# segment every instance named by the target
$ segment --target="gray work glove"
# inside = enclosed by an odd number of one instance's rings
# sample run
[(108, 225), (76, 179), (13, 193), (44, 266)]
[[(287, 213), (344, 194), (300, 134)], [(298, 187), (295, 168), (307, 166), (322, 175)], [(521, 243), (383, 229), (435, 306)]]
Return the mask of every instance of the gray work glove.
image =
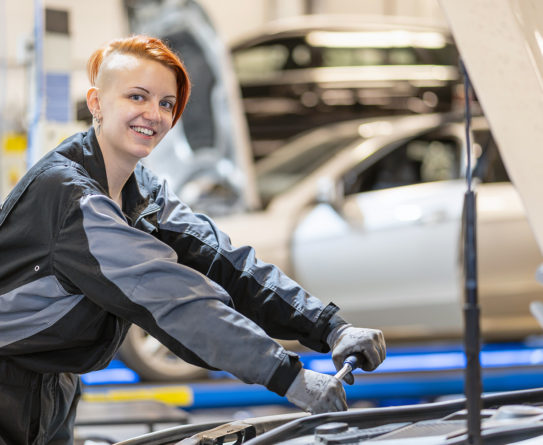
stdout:
[(342, 383), (331, 375), (323, 374), (302, 368), (286, 392), (286, 397), (289, 401), (305, 411), (315, 414), (320, 413), (342, 411), (347, 410), (346, 395)]
[[(336, 368), (338, 371), (342, 368), (344, 360), (351, 355), (357, 355), (361, 364), (361, 368), (366, 371), (371, 371), (377, 368), (386, 357), (386, 345), (382, 331), (373, 329), (356, 328), (349, 324), (343, 324), (332, 330), (327, 339), (327, 342), (332, 351), (332, 359)], [(349, 384), (353, 384), (355, 380), (351, 372), (344, 377), (345, 382)]]

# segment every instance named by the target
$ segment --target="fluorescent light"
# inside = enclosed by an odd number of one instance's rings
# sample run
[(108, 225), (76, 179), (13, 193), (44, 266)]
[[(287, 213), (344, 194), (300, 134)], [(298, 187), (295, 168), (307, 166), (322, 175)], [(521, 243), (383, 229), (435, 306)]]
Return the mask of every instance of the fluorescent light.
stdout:
[(315, 31), (308, 34), (306, 38), (306, 42), (314, 46), (337, 48), (347, 48), (364, 47), (381, 48), (398, 47), (443, 48), (446, 43), (446, 39), (442, 34), (435, 32), (415, 32), (398, 30), (396, 31), (368, 32), (339, 32)]

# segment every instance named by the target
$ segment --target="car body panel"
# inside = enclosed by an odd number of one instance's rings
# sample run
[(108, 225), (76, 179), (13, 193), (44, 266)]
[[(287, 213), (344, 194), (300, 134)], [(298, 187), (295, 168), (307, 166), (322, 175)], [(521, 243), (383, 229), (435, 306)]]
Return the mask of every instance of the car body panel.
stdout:
[(542, 50), (543, 18), (543, 3), (536, 0), (439, 0), (442, 6), (482, 108), (489, 122), (510, 176), (524, 203), (531, 226), (540, 249), (543, 249), (543, 202), (540, 195), (541, 181), (543, 174), (543, 152), (540, 147), (543, 136), (543, 126), (540, 121), (543, 114), (543, 54)]
[[(465, 186), (461, 179), (450, 183), (440, 184), (429, 183), (362, 193), (350, 197), (345, 201), (344, 210), (353, 204), (357, 212), (345, 211), (340, 215), (328, 207), (328, 212), (321, 206), (314, 209), (299, 223), (294, 234), (292, 249), (295, 275), (302, 285), (319, 296), (331, 298), (340, 307), (347, 320), (364, 326), (402, 331), (404, 335), (414, 335), (417, 329), (419, 335), (435, 330), (450, 334), (458, 329), (461, 319), (458, 302), (459, 286), (457, 256), (459, 235), (461, 231), (462, 199)], [(421, 318), (421, 308), (426, 316)]]
[(484, 332), (494, 332), (496, 336), (503, 338), (518, 337), (529, 334), (537, 333), (540, 329), (536, 320), (530, 313), (529, 306), (531, 301), (541, 300), (543, 296), (543, 287), (536, 279), (535, 268), (543, 262), (534, 234), (527, 219), (525, 209), (518, 193), (511, 183), (494, 183), (477, 186), (478, 213), (477, 236), (478, 254), (479, 300), (483, 316), (482, 327)]

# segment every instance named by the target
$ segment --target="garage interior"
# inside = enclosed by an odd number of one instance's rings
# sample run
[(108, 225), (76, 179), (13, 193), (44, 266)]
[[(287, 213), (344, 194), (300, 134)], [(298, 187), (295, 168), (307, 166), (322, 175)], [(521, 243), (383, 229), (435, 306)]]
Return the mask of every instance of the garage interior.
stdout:
[[(399, 406), (428, 420), (433, 403), (443, 407), (442, 415), (459, 415), (463, 426), (439, 435), (434, 443), (453, 443), (463, 433), (467, 443), (481, 443), (481, 424), (507, 416), (515, 426), (524, 415), (540, 429), (543, 379), (543, 255), (543, 213), (539, 193), (543, 155), (538, 142), (543, 130), (539, 117), (543, 107), (543, 7), (535, 0), (369, 0), (229, 0), (225, 3), (211, 0), (0, 0), (0, 203), (5, 199), (31, 166), (68, 136), (89, 129), (93, 117), (87, 107), (87, 57), (110, 39), (143, 33), (163, 38), (180, 52), (194, 85), (191, 98), (180, 123), (143, 164), (167, 180), (175, 194), (197, 212), (208, 214), (236, 245), (252, 245), (260, 259), (275, 264), (321, 300), (338, 303), (346, 320), (354, 325), (383, 330), (387, 344), (387, 359), (373, 372), (354, 370), (355, 384), (344, 385), (350, 414), (374, 416), (374, 409), (390, 410), (393, 419)], [(286, 422), (301, 422), (309, 415), (261, 385), (247, 385), (226, 371), (204, 369), (183, 361), (136, 325), (106, 368), (81, 375), (83, 391), (75, 422), (76, 444), (257, 443), (364, 443), (379, 434), (368, 428), (354, 437), (350, 417), (322, 417), (321, 430), (297, 439), (265, 435)], [(285, 347), (298, 353), (305, 369), (330, 375), (337, 373), (329, 353), (317, 353), (293, 340), (280, 340)], [(534, 410), (490, 412), (500, 393), (512, 405), (528, 404)], [(468, 194), (472, 188), (478, 196), (470, 220)], [(333, 422), (348, 422), (336, 430), (325, 430)], [(395, 428), (370, 419), (371, 427)], [(418, 443), (392, 437), (388, 443)], [(276, 415), (277, 425), (259, 419)], [(475, 437), (464, 426), (479, 428)]]

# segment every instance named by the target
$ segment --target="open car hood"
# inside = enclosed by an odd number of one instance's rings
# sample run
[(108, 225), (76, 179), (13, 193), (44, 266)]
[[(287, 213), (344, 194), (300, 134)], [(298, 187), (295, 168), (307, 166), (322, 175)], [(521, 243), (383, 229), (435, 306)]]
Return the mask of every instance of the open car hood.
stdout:
[(539, 248), (543, 253), (543, 200), (541, 196), (543, 176), (543, 4), (540, 0), (440, 0), (471, 82), (490, 126), (511, 179), (519, 193), (527, 211), (529, 221), (538, 243)]

